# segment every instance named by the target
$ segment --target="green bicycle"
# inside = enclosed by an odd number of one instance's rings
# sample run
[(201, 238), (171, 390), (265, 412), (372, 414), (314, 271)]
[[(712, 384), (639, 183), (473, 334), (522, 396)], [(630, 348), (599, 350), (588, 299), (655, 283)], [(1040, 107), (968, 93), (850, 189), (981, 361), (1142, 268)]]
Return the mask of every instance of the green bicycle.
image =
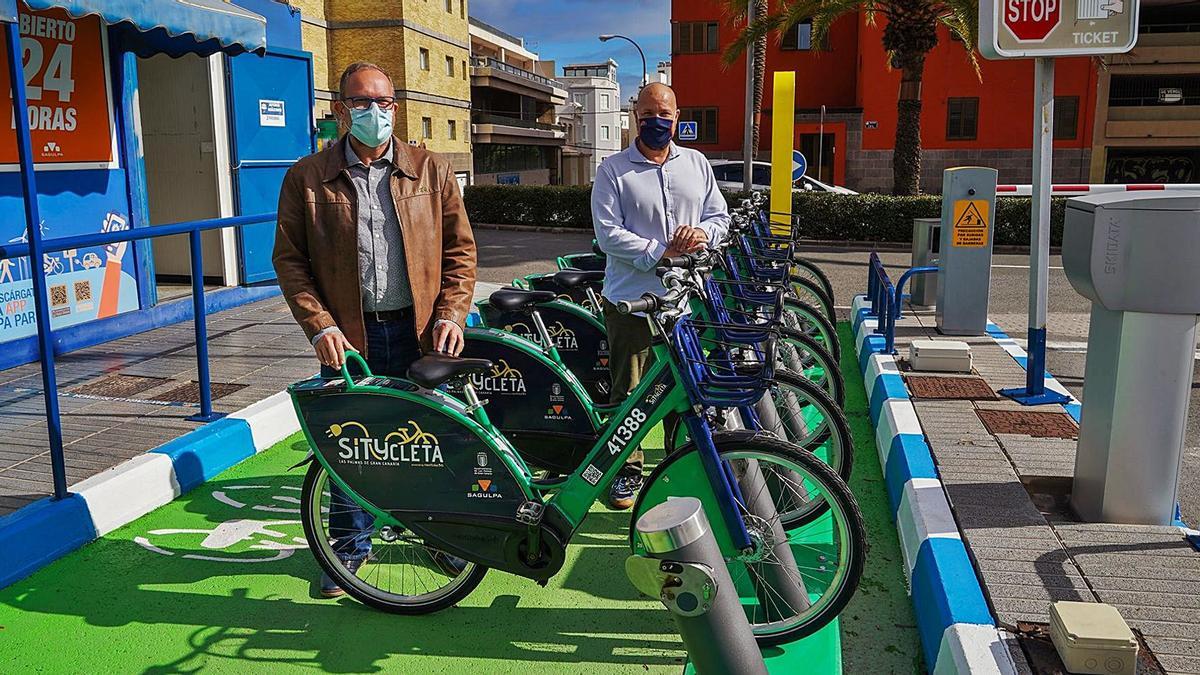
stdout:
[[(313, 454), (302, 491), (301, 516), (308, 542), (320, 566), (353, 597), (380, 610), (420, 615), (449, 607), (468, 595), (491, 568), (545, 582), (563, 567), (566, 546), (630, 454), (668, 414), (682, 415), (694, 440), (672, 452), (650, 476), (630, 520), (665, 500), (683, 493), (701, 499), (757, 638), (763, 644), (778, 644), (813, 633), (837, 615), (858, 587), (866, 552), (865, 528), (857, 504), (845, 483), (820, 459), (766, 433), (711, 431), (700, 411), (709, 406), (739, 407), (761, 399), (774, 359), (763, 358), (755, 370), (742, 358), (736, 370), (721, 370), (704, 357), (710, 350), (770, 350), (774, 335), (769, 328), (705, 323), (681, 316), (679, 305), (691, 291), (679, 277), (667, 277), (670, 293), (624, 304), (623, 311), (648, 311), (656, 338), (654, 364), (628, 400), (612, 413), (589, 452), (568, 475), (552, 479), (535, 479), (519, 452), (492, 424), (470, 381), (496, 371), (491, 361), (427, 355), (410, 367), (408, 380), (372, 376), (359, 356), (351, 353), (340, 379), (309, 379), (288, 388)], [(328, 494), (332, 483), (375, 517), (371, 554), (362, 566), (347, 567), (335, 546), (329, 520), (337, 507)], [(470, 377), (462, 384), (463, 400), (436, 391), (448, 382)], [(446, 553), (466, 560), (464, 568), (446, 565)], [(357, 380), (348, 372), (351, 361), (364, 371)], [(641, 545), (631, 533), (631, 546), (637, 551)]]

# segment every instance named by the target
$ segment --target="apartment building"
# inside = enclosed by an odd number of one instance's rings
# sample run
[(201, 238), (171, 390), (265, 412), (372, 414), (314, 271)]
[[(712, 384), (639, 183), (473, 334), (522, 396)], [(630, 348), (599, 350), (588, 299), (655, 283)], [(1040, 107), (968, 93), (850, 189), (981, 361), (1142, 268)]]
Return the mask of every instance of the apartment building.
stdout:
[(377, 63), (392, 77), (398, 102), (395, 117), (395, 136), (444, 155), (451, 161), (462, 182), (472, 170), (470, 122), (470, 39), (468, 29), (468, 5), (466, 0), (397, 0), (385, 3), (369, 3), (358, 0), (291, 0), (301, 13), (303, 49), (313, 53), (317, 119), (329, 115), (331, 102), (336, 98), (340, 73), (350, 63), (362, 60)]
[(556, 120), (556, 108), (568, 102), (566, 85), (553, 78), (553, 62), (541, 63), (537, 54), (527, 49), (523, 39), (474, 18), (469, 18), (469, 31), (471, 51), (470, 85), (474, 178), (475, 183), (530, 184), (556, 184), (562, 182), (562, 151), (567, 141), (566, 128)]
[(619, 151), (622, 147), (621, 110), (622, 104), (619, 85), (616, 78), (618, 65), (613, 59), (600, 63), (565, 65), (561, 79), (567, 86), (571, 103), (578, 108), (573, 114), (563, 110), (559, 113), (578, 115), (578, 144), (580, 152), (589, 152), (587, 182), (594, 180), (596, 170), (603, 159)]

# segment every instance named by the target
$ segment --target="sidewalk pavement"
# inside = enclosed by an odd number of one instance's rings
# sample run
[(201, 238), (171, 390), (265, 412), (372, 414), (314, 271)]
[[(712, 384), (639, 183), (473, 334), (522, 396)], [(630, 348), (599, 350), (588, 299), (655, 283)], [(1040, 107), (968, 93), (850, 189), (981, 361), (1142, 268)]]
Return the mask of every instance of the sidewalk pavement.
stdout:
[[(1146, 643), (1167, 672), (1200, 672), (1200, 605), (1196, 600), (1200, 556), (1186, 540), (1179, 526), (1139, 526), (1079, 522), (1065, 505), (1074, 466), (1075, 440), (1033, 436), (1041, 432), (1027, 425), (1013, 433), (993, 433), (982, 421), (980, 411), (1006, 411), (1068, 413), (1078, 421), (1078, 404), (1024, 407), (1010, 400), (933, 400), (913, 397), (913, 405), (963, 540), (966, 545), (991, 610), (1001, 630), (1010, 630), (1020, 622), (1048, 622), (1049, 602), (1061, 600), (1105, 602), (1116, 607), (1133, 628), (1143, 633)], [(902, 361), (913, 338), (959, 339), (971, 344), (975, 369), (992, 391), (1025, 384), (1024, 355), (1010, 338), (997, 330), (988, 336), (947, 338), (937, 333), (932, 311), (913, 312), (910, 307), (896, 326), (896, 349)], [(1051, 388), (1062, 388), (1050, 378)]]
[[(68, 486), (73, 485), (203, 426), (186, 418), (199, 412), (193, 325), (189, 321), (108, 342), (65, 355), (56, 360)], [(285, 389), (288, 384), (313, 375), (318, 367), (311, 348), (281, 298), (271, 298), (208, 316), (209, 351), (214, 410), (225, 413), (235, 412)], [(39, 363), (31, 363), (0, 372), (0, 517), (53, 493), (52, 477)], [(480, 281), (476, 295), (483, 298), (498, 285)]]

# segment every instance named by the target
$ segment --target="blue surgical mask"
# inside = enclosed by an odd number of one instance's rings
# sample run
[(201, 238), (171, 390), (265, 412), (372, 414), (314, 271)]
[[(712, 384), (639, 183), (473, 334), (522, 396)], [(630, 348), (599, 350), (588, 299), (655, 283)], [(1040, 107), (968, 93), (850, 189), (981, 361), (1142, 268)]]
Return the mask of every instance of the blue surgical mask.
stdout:
[(365, 145), (372, 148), (380, 146), (387, 142), (392, 135), (393, 121), (393, 111), (384, 111), (380, 109), (377, 103), (372, 103), (369, 108), (362, 110), (349, 109), (351, 124), (350, 133), (358, 140)]
[(644, 145), (652, 149), (658, 150), (666, 147), (670, 142), (672, 134), (673, 119), (657, 117), (651, 117), (640, 120), (638, 137)]

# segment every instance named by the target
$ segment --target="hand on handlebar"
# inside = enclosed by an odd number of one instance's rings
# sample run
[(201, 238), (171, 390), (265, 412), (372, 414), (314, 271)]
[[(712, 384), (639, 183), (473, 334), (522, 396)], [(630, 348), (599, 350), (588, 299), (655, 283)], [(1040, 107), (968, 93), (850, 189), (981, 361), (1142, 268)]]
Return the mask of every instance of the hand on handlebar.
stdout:
[(693, 253), (704, 249), (708, 241), (707, 234), (699, 228), (685, 225), (677, 228), (668, 247), (668, 251), (674, 249), (680, 253)]

